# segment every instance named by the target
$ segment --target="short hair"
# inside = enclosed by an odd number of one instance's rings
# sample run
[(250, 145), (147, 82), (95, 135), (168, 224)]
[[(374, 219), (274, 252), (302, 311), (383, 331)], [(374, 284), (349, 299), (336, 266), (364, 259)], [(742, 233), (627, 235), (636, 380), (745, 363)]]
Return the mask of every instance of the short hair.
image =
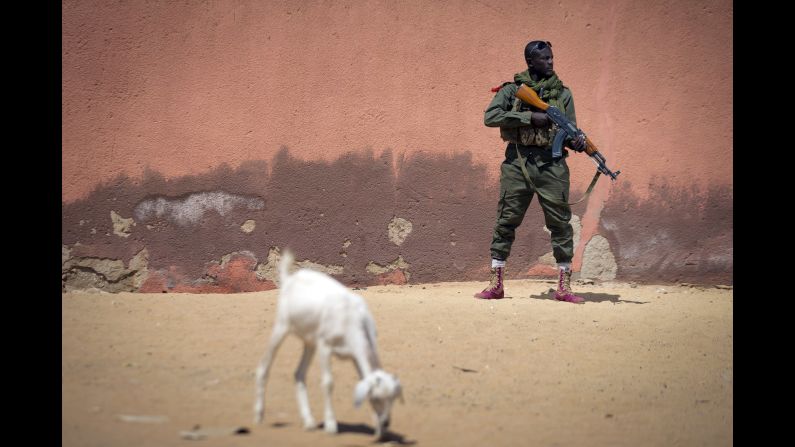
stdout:
[(551, 48), (552, 46), (550, 42), (548, 41), (535, 40), (530, 42), (526, 45), (524, 51), (524, 56), (526, 61), (530, 60), (534, 52), (538, 52), (548, 47)]

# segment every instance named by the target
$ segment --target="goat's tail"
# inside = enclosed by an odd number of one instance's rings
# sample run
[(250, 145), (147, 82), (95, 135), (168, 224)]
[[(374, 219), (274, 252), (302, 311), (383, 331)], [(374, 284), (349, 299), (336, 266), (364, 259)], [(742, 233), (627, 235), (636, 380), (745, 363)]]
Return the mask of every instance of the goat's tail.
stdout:
[(282, 254), (279, 264), (280, 280), (280, 284), (284, 284), (288, 276), (290, 267), (294, 262), (294, 257), (293, 253), (289, 249), (285, 249)]

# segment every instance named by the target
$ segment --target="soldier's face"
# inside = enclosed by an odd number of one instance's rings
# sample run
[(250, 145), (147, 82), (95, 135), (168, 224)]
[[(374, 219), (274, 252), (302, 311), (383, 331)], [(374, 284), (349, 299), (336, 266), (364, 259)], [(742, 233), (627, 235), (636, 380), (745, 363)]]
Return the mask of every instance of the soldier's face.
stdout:
[(554, 73), (553, 66), (553, 56), (551, 48), (547, 46), (546, 48), (533, 52), (529, 62), (529, 69), (539, 75), (546, 77), (550, 76)]

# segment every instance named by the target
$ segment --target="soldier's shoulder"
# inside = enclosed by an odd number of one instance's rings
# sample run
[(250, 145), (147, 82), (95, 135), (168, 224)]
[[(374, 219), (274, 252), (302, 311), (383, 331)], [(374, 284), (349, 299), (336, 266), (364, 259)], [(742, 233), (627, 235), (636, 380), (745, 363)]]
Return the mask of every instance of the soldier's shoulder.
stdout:
[(518, 87), (516, 83), (512, 81), (509, 81), (505, 82), (500, 86), (499, 91), (503, 92), (511, 92), (515, 91), (519, 88)]

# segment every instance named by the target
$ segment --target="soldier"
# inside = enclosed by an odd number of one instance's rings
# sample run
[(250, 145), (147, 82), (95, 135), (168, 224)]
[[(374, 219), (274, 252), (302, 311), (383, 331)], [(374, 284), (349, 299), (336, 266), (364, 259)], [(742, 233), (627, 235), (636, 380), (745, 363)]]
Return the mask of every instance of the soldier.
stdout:
[[(498, 212), (491, 245), (491, 280), (489, 286), (474, 296), (483, 299), (499, 299), (504, 297), (503, 283), (506, 261), (510, 254), (516, 228), (520, 225), (534, 194), (538, 193), (538, 199), (544, 214), (546, 227), (550, 230), (553, 253), (558, 265), (558, 287), (554, 295), (555, 299), (575, 303), (583, 303), (584, 299), (573, 294), (570, 288), (571, 262), (573, 255), (573, 230), (570, 223), (571, 210), (568, 204), (569, 190), (569, 170), (565, 160), (569, 152), (564, 149), (559, 157), (552, 157), (552, 144), (557, 128), (545, 113), (514, 98), (519, 86), (523, 83), (535, 90), (543, 101), (560, 109), (572, 122), (576, 123), (574, 103), (571, 92), (561, 81), (553, 70), (553, 55), (550, 42), (534, 40), (525, 45), (524, 55), (528, 70), (515, 74), (513, 83), (507, 82), (500, 88), (485, 111), (484, 122), (487, 127), (499, 127), (501, 136), (508, 144), (505, 151), (505, 159), (501, 166)], [(586, 148), (584, 134), (577, 138), (565, 140), (565, 145), (579, 153)]]

